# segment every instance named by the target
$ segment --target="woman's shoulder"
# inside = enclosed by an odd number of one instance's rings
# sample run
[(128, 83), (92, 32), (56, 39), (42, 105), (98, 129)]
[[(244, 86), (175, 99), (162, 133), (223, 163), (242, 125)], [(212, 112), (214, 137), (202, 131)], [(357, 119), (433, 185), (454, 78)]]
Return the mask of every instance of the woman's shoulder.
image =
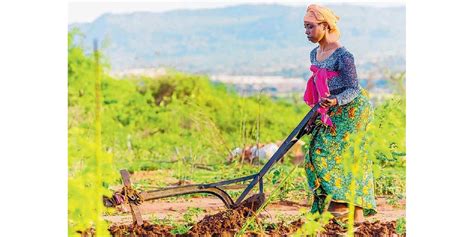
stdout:
[(349, 64), (353, 64), (355, 60), (353, 55), (348, 49), (343, 46), (338, 49), (337, 54), (335, 58), (336, 59), (335, 66), (340, 69), (345, 65)]
[(338, 48), (337, 53), (338, 53), (337, 56), (342, 58), (343, 57), (353, 57), (353, 54), (344, 46), (342, 46)]

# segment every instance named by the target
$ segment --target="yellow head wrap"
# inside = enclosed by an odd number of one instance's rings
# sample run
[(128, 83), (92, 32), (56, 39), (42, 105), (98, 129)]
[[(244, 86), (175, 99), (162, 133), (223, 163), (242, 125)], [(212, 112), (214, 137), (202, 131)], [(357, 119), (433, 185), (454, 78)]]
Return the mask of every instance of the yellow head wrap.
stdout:
[(307, 21), (312, 22), (317, 24), (325, 22), (328, 24), (329, 31), (327, 31), (326, 38), (329, 41), (334, 42), (338, 40), (340, 36), (340, 32), (338, 27), (336, 23), (339, 19), (339, 17), (334, 14), (330, 9), (314, 4), (310, 4), (307, 9), (306, 14), (304, 17), (304, 21)]

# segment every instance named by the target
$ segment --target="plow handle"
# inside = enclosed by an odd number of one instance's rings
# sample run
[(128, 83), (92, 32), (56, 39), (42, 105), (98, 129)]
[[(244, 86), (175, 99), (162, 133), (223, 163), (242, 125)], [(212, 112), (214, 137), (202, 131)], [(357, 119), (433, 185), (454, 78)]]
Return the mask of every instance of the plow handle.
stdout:
[(314, 128), (314, 122), (318, 116), (317, 109), (319, 108), (319, 104), (317, 104), (309, 111), (303, 119), (298, 125), (290, 134), (270, 159), (253, 179), (251, 183), (247, 187), (237, 200), (234, 205), (237, 206), (241, 203), (252, 188), (260, 181), (260, 191), (263, 192), (263, 177), (274, 164), (279, 161), (296, 142), (303, 136), (307, 134), (311, 133)]

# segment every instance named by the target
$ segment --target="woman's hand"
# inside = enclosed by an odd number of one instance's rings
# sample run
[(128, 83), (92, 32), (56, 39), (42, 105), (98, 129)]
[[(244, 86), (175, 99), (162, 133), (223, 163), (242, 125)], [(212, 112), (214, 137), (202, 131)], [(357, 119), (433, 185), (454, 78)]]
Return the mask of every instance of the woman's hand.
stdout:
[(320, 102), (320, 106), (324, 108), (327, 108), (337, 105), (337, 99), (334, 97), (328, 97), (326, 98), (322, 97)]

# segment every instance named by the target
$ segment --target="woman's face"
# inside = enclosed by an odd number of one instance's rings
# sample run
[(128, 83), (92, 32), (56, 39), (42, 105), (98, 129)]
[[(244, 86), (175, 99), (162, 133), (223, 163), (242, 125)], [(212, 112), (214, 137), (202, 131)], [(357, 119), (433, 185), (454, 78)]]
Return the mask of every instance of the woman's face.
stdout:
[(305, 21), (304, 20), (305, 33), (307, 36), (308, 40), (314, 43), (318, 43), (321, 39), (323, 39), (325, 35), (324, 24), (319, 23), (319, 24), (313, 22)]

